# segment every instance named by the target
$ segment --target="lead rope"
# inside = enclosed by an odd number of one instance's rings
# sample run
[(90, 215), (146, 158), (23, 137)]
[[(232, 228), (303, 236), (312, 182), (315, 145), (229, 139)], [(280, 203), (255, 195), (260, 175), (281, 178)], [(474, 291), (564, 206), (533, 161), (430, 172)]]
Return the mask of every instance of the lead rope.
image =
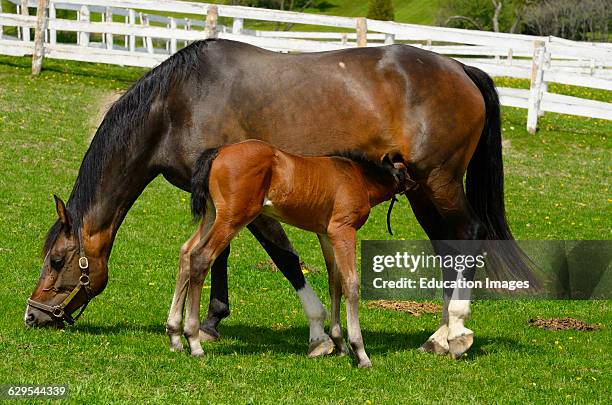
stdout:
[(407, 195), (408, 191), (418, 189), (418, 183), (411, 178), (406, 170), (400, 174), (394, 174), (395, 179), (403, 190), (400, 192), (393, 195), (387, 212), (387, 228), (390, 235), (392, 236), (394, 235), (391, 228), (391, 213), (395, 203), (399, 200), (397, 200), (396, 195)]
[(398, 201), (395, 195), (393, 195), (387, 213), (387, 228), (390, 235), (393, 236), (393, 232), (392, 232), (390, 220), (391, 218), (391, 213), (395, 202)]

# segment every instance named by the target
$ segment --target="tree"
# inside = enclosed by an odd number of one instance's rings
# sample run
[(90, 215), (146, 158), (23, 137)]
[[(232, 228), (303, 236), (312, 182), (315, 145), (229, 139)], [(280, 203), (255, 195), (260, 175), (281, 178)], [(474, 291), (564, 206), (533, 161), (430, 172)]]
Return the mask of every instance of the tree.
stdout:
[(370, 0), (368, 9), (367, 18), (386, 21), (394, 21), (394, 11), (393, 7), (392, 0)]
[(520, 31), (523, 21), (523, 17), (526, 5), (532, 0), (442, 0), (440, 4), (440, 11), (438, 17), (438, 23), (441, 25), (459, 28), (486, 30), (492, 30), (498, 32), (515, 32)]

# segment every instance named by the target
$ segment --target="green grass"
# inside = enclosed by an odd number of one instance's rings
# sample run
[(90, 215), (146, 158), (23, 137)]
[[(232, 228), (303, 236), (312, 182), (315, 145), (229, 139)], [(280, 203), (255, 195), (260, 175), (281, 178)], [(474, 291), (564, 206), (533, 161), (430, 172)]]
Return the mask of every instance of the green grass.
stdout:
[[(434, 24), (439, 6), (439, 0), (393, 0), (395, 16), (395, 21), (399, 22), (419, 24)], [(303, 11), (320, 14), (353, 17), (365, 17), (367, 14), (369, 1), (365, 0), (327, 0), (322, 8), (310, 8)], [(222, 4), (227, 4), (227, 0), (194, 0), (200, 2)]]
[[(347, 358), (306, 359), (308, 328), (296, 296), (280, 274), (255, 267), (268, 258), (250, 235), (242, 233), (232, 246), (230, 261), (230, 297), (233, 314), (221, 325), (222, 341), (204, 345), (206, 356), (200, 359), (169, 352), (163, 326), (172, 296), (179, 247), (194, 229), (188, 210), (188, 195), (157, 178), (133, 206), (118, 234), (110, 262), (110, 282), (105, 292), (93, 301), (78, 324), (63, 331), (25, 329), (22, 320), (25, 303), (39, 275), (41, 240), (55, 218), (51, 193), (67, 198), (94, 127), (99, 104), (113, 91), (127, 88), (144, 70), (47, 60), (41, 77), (29, 78), (29, 59), (0, 57), (0, 202), (3, 212), (0, 224), (0, 307), (0, 384), (69, 384), (72, 403), (146, 402), (285, 403), (295, 402), (386, 403), (441, 403), (605, 402), (610, 398), (611, 338), (609, 329), (612, 319), (610, 301), (574, 302), (475, 302), (468, 326), (476, 332), (475, 345), (461, 361), (420, 353), (416, 349), (438, 325), (439, 315), (415, 316), (361, 306), (361, 318), (366, 346), (375, 367), (371, 370), (354, 369)], [(609, 186), (612, 122), (549, 114), (540, 119), (540, 131), (533, 137), (525, 132), (526, 110), (503, 108), (508, 215), (516, 236), (523, 239), (610, 239), (612, 197)], [(528, 319), (535, 317), (571, 316), (604, 325), (596, 332), (549, 332), (528, 326)], [(289, 228), (290, 237), (306, 262), (322, 270), (323, 261), (314, 236)], [(404, 201), (394, 211), (394, 229), (399, 238), (425, 238)], [(380, 206), (360, 234), (361, 239), (387, 239), (384, 218), (387, 206)], [(328, 307), (326, 274), (322, 271), (306, 275)]]

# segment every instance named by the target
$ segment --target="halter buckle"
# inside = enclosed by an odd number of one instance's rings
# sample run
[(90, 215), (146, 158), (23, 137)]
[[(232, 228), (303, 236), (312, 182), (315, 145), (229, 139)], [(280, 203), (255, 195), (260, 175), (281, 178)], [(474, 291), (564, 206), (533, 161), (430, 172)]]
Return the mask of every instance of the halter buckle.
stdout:
[(80, 257), (78, 262), (80, 269), (84, 270), (88, 268), (89, 266), (88, 260), (87, 257), (83, 256), (81, 257)]
[(64, 316), (64, 310), (61, 308), (57, 307), (53, 309), (52, 314), (54, 317), (59, 318), (63, 318)]
[(79, 283), (84, 286), (88, 286), (90, 283), (90, 279), (88, 275), (86, 274), (82, 274), (79, 278)]

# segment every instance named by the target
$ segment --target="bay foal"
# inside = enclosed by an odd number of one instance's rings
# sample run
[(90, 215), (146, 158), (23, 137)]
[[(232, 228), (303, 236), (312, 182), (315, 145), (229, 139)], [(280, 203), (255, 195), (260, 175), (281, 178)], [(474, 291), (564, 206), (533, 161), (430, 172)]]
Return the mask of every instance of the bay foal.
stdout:
[[(342, 355), (348, 352), (343, 340), (340, 319), (340, 299), (343, 294), (346, 300), (348, 340), (357, 358), (359, 367), (370, 367), (371, 363), (365, 351), (358, 316), (359, 282), (356, 266), (356, 233), (366, 221), (372, 207), (391, 198), (401, 190), (405, 177), (404, 169), (396, 167), (389, 161), (385, 163), (370, 161), (364, 155), (347, 153), (342, 156), (316, 157), (304, 157), (284, 152), (266, 143), (254, 139), (205, 151), (196, 162), (192, 179), (192, 208), (194, 215), (202, 220), (194, 235), (189, 255), (189, 266), (181, 266), (167, 327), (172, 350), (182, 350), (180, 339), (180, 325), (185, 296), (185, 282), (189, 279), (187, 288), (188, 306), (184, 330), (192, 355), (199, 356), (203, 354), (199, 336), (199, 311), (203, 282), (212, 264), (239, 231), (261, 214), (317, 234), (326, 263), (331, 300), (330, 341), (329, 354), (335, 347)], [(325, 314), (324, 309), (305, 307), (306, 315)]]

